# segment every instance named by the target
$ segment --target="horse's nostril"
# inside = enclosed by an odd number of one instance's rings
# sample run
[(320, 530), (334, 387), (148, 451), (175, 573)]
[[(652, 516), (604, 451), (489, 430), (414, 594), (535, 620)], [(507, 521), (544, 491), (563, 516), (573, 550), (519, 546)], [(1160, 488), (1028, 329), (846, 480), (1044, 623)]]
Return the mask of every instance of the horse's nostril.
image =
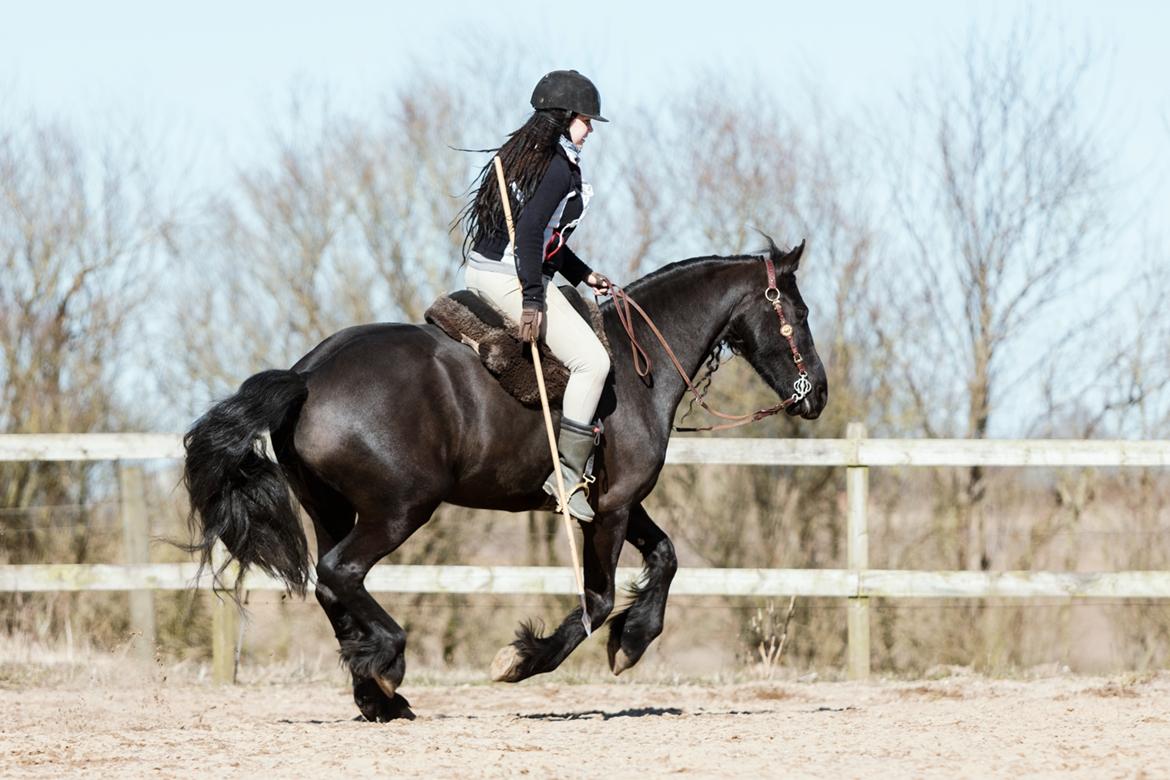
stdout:
[(816, 391), (816, 397), (818, 405), (823, 408), (827, 404), (828, 393), (827, 386), (821, 384)]

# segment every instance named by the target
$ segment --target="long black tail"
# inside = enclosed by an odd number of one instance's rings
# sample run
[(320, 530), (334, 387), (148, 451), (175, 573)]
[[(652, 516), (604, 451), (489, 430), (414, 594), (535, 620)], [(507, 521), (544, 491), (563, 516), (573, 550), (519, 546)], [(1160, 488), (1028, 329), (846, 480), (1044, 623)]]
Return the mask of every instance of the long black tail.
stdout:
[(247, 378), (236, 394), (215, 405), (195, 423), (183, 438), (186, 452), (184, 479), (192, 507), (188, 522), (195, 541), (190, 549), (201, 554), (201, 566), (208, 566), (215, 541), (220, 538), (233, 558), (239, 561), (241, 575), (251, 564), (282, 580), (289, 590), (304, 595), (309, 567), (307, 541), (281, 467), (263, 454), (263, 433), (279, 428), (290, 416), (298, 412), (308, 390), (302, 377), (289, 370), (268, 370)]

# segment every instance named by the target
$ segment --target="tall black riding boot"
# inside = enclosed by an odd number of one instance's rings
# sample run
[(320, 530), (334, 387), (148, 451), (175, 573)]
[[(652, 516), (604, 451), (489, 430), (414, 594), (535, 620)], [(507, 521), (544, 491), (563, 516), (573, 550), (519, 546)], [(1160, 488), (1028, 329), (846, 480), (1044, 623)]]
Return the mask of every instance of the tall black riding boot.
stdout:
[[(588, 522), (594, 518), (594, 512), (588, 501), (589, 480), (584, 477), (585, 467), (595, 445), (595, 433), (592, 426), (584, 425), (562, 417), (558, 441), (561, 469), (566, 492), (569, 496), (568, 505), (570, 514), (577, 519)], [(546, 480), (543, 486), (544, 490), (559, 501), (555, 470)]]

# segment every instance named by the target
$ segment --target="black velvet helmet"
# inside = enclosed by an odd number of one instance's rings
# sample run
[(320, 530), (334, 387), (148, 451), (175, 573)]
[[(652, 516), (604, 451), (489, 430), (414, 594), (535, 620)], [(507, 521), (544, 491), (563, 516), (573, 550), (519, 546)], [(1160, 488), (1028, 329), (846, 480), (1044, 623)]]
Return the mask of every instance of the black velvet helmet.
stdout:
[(565, 110), (588, 117), (596, 121), (609, 122), (600, 113), (600, 95), (594, 84), (587, 78), (575, 70), (558, 70), (546, 74), (539, 82), (532, 93), (531, 104), (534, 109), (558, 109)]

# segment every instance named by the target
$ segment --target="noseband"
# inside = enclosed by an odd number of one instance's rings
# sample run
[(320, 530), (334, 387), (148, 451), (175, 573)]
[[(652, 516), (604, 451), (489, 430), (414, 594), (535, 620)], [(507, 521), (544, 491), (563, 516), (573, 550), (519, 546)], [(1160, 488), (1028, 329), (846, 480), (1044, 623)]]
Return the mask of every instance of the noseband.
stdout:
[(782, 309), (774, 264), (770, 256), (765, 256), (768, 285), (763, 295), (778, 317), (780, 334), (786, 339), (799, 374), (794, 383), (792, 395), (774, 406), (744, 415), (731, 415), (720, 412), (710, 407), (683, 367), (663, 335), (643, 309), (620, 288), (615, 286), (612, 290), (617, 315), (630, 341), (635, 372), (643, 378), (650, 374), (652, 366), (650, 357), (638, 342), (634, 332), (632, 311), (636, 311), (646, 323), (660, 343), (697, 403), (710, 414), (733, 422), (714, 426), (688, 427), (675, 426), (674, 431), (691, 432), (728, 429), (760, 420), (773, 415), (803, 400), (812, 391), (812, 384), (804, 367), (804, 359), (796, 346), (793, 328), (787, 320)]

